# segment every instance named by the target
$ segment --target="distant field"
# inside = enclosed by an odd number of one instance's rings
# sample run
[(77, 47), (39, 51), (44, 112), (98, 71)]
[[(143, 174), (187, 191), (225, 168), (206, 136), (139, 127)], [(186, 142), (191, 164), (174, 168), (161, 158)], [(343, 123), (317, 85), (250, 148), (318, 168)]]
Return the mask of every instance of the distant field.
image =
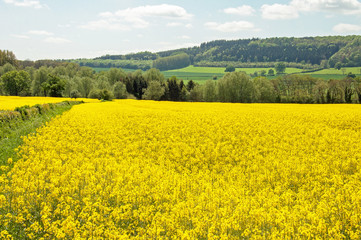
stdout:
[[(225, 72), (225, 68), (215, 67), (200, 67), (188, 66), (188, 67), (180, 69), (166, 71), (162, 72), (165, 76), (167, 78), (172, 77), (170, 76), (175, 76), (178, 78), (182, 79), (186, 82), (190, 80), (200, 83), (210, 79), (213, 79), (213, 76), (217, 76), (217, 80), (218, 79), (224, 76)], [(247, 73), (245, 74), (252, 74), (256, 72), (260, 72), (264, 70), (268, 73), (269, 68), (236, 68), (236, 71), (243, 71)], [(286, 71), (287, 74), (295, 73), (299, 73), (303, 70), (295, 68), (287, 68)], [(269, 78), (273, 78), (275, 77), (271, 77)]]
[[(219, 79), (223, 77), (225, 73), (225, 68), (217, 67), (200, 67), (188, 66), (188, 67), (180, 69), (165, 71), (162, 72), (167, 79), (175, 75), (178, 79), (182, 79), (186, 84), (190, 79), (200, 84), (204, 83), (206, 80), (213, 79), (215, 75)], [(343, 79), (350, 71), (358, 76), (361, 76), (361, 67), (348, 67), (343, 70), (331, 69), (325, 69), (318, 71), (310, 73), (303, 73), (312, 76), (312, 77), (326, 79)], [(236, 68), (236, 71), (243, 71), (247, 74), (252, 74), (256, 72), (260, 72), (264, 70), (268, 73), (269, 68)], [(294, 68), (286, 68), (286, 74), (298, 73), (302, 74), (302, 69)], [(105, 71), (109, 70), (109, 68), (94, 68), (95, 72)], [(129, 72), (136, 71), (131, 69), (123, 69), (124, 71)], [(277, 76), (267, 77), (267, 78), (272, 79)]]
[[(167, 73), (171, 72), (175, 72), (192, 73), (214, 73), (225, 74), (225, 69), (227, 68), (215, 67), (201, 67), (187, 66), (189, 67), (174, 70), (166, 71)], [(270, 68), (236, 68), (236, 71), (243, 71), (249, 74), (256, 72), (261, 72), (259, 71), (265, 70), (267, 73)], [(286, 73), (288, 74), (293, 73), (297, 73), (302, 71), (302, 69), (292, 68), (286, 68)]]
[(360, 74), (361, 72), (361, 67), (346, 67), (348, 68), (344, 68), (344, 73), (342, 69), (340, 70), (335, 69), (333, 68), (320, 70), (320, 71), (309, 73), (307, 74), (315, 75), (313, 74), (318, 74), (335, 75), (343, 75), (343, 73), (347, 74), (350, 72), (352, 72), (354, 74)]

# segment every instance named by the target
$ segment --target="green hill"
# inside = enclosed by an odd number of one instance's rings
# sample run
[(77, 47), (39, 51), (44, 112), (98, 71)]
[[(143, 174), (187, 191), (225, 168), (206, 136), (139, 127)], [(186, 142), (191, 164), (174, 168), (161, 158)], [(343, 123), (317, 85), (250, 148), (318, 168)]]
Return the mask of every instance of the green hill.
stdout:
[(161, 66), (162, 70), (166, 70), (177, 69), (185, 66), (185, 64), (203, 67), (225, 67), (229, 65), (240, 68), (265, 68), (274, 67), (275, 63), (280, 61), (285, 62), (288, 67), (307, 69), (312, 69), (332, 67), (338, 66), (343, 67), (352, 67), (361, 66), (361, 36), (354, 35), (352, 36), (338, 36), (291, 38), (284, 37), (280, 38), (225, 40), (219, 40), (203, 43), (199, 46), (154, 53), (148, 52), (142, 52), (124, 55), (107, 55), (93, 59), (73, 60), (83, 66), (98, 67), (108, 67), (137, 68), (145, 70), (154, 67)]

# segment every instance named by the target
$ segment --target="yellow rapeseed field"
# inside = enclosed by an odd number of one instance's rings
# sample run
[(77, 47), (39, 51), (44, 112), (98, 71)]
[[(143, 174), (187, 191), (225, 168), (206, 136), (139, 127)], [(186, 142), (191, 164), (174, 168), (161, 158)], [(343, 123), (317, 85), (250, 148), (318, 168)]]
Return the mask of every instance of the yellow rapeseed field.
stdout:
[(361, 239), (361, 105), (314, 105), (183, 103), (123, 100), (118, 101), (77, 105), (41, 128), (36, 135), (28, 136), (19, 150), (22, 158), (16, 162), (8, 159), (10, 166), (8, 173), (0, 177), (0, 238), (19, 239), (214, 239)]
[[(73, 101), (76, 99), (66, 98), (46, 97), (28, 97), (8, 96), (0, 96), (0, 110), (13, 110), (17, 107), (19, 107), (27, 105), (32, 106), (38, 104), (55, 103), (65, 101)], [(83, 98), (78, 98), (75, 100), (79, 101), (90, 102), (98, 102), (99, 100)]]

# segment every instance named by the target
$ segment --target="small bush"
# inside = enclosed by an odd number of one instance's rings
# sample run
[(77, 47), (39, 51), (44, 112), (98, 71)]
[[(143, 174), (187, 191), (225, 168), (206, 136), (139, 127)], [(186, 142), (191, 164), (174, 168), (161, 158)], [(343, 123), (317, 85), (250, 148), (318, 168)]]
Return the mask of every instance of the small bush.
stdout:
[(101, 99), (101, 94), (99, 89), (95, 89), (91, 90), (88, 96), (88, 98), (97, 99)]

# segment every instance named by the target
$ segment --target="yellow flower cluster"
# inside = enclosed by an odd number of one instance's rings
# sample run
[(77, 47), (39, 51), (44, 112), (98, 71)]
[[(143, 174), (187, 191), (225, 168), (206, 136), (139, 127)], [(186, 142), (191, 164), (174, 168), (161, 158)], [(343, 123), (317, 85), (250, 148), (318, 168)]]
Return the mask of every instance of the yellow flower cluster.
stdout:
[(39, 130), (36, 135), (28, 136), (19, 151), (22, 157), (18, 162), (11, 162), (12, 169), (0, 178), (0, 235), (9, 238), (52, 239), (56, 238), (77, 239), (290, 239), (361, 239), (361, 105), (288, 105), (264, 104), (184, 103), (123, 100), (112, 102), (77, 105)]
[[(27, 105), (32, 106), (37, 104), (54, 103), (66, 101), (75, 101), (75, 99), (67, 98), (46, 97), (28, 97), (8, 96), (0, 96), (0, 110), (13, 110), (17, 107), (19, 107)], [(93, 102), (99, 102), (99, 100), (93, 99), (81, 98), (77, 98), (76, 101)]]

